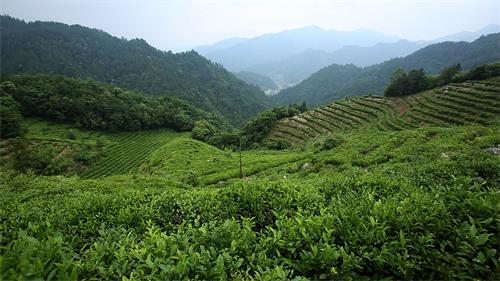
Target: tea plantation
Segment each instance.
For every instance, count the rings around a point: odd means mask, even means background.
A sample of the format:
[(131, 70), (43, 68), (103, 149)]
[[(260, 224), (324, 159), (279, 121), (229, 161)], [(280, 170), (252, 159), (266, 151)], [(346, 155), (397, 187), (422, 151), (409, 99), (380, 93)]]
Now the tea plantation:
[[(242, 153), (245, 178), (239, 179), (239, 154), (220, 150), (176, 133), (136, 133), (144, 147), (154, 143), (158, 149), (147, 148), (143, 154), (129, 161), (135, 168), (114, 170), (120, 175), (88, 179), (90, 172), (84, 172), (84, 176), (42, 176), (15, 173), (7, 169), (1, 169), (0, 243), (1, 247), (0, 274), (2, 280), (187, 280), (282, 280), (286, 279), (303, 280), (441, 279), (476, 279), (495, 280), (499, 277), (500, 158), (484, 150), (500, 144), (500, 125), (494, 123), (441, 127), (431, 126), (382, 132), (375, 127), (326, 135), (293, 150), (277, 151), (254, 150)], [(105, 156), (87, 171), (92, 171), (116, 155), (113, 136), (105, 135)], [(86, 133), (75, 130), (77, 140)], [(119, 136), (116, 140), (134, 138)]]
[[(477, 31), (460, 32), (430, 40), (414, 21), (398, 22), (396, 28), (423, 35), (422, 41), (409, 41), (372, 28), (369, 15), (398, 14), (393, 20), (406, 18), (403, 12), (426, 14), (427, 26), (446, 20), (439, 33), (467, 25), (463, 16), (458, 27), (440, 11), (460, 11), (450, 3), (434, 5), (411, 3), (412, 9), (370, 3), (371, 14), (362, 12), (367, 29), (348, 31), (326, 30), (314, 24), (299, 28), (307, 16), (294, 19), (279, 5), (244, 3), (243, 10), (228, 1), (159, 1), (141, 5), (109, 1), (83, 22), (92, 23), (93, 29), (78, 25), (82, 9), (96, 10), (82, 1), (45, 1), (43, 7), (19, 1), (1, 6), (0, 29), (0, 281), (197, 280), (342, 280), (500, 280), (500, 40), (499, 25), (491, 24)], [(250, 38), (240, 38), (237, 24), (224, 32), (217, 31), (230, 17), (217, 16), (226, 4), (230, 11), (246, 15), (241, 20), (266, 20), (261, 15), (283, 16), (294, 28)], [(310, 14), (327, 17), (337, 3), (297, 3)], [(466, 12), (480, 14), (482, 23), (498, 23), (498, 14), (475, 3)], [(255, 79), (238, 79), (243, 72), (280, 85), (270, 97)], [(237, 36), (189, 51), (181, 51), (191, 43), (208, 41), (230, 31)], [(165, 27), (166, 16), (175, 13), (184, 24)], [(104, 26), (120, 25), (120, 39), (100, 29)], [(338, 3), (355, 18), (360, 5)], [(159, 49), (139, 37), (146, 31), (151, 40), (158, 31), (162, 37), (154, 40)], [(60, 13), (71, 25), (55, 22), (50, 17)], [(146, 21), (127, 21), (150, 9)], [(31, 19), (17, 19), (8, 14), (21, 11)], [(127, 33), (127, 24), (134, 24), (134, 34)], [(33, 21), (40, 12), (47, 21)], [(247, 23), (244, 32), (256, 32)]]
[(500, 78), (495, 78), (483, 81), (472, 81), (452, 84), (413, 96), (399, 98), (370, 96), (351, 98), (309, 111), (293, 117), (281, 120), (273, 129), (267, 139), (272, 142), (283, 142), (293, 145), (299, 144), (326, 133), (348, 131), (370, 127), (375, 127), (381, 131), (393, 131), (416, 128), (421, 126), (434, 125), (444, 126), (470, 124), (477, 123), (486, 125), (499, 119), (495, 118), (500, 114)]

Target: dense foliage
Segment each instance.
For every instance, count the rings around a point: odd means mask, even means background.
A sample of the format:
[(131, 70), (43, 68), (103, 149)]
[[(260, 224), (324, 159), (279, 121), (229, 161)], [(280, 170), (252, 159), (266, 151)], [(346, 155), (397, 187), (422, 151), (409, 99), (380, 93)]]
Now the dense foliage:
[(500, 76), (500, 62), (493, 64), (487, 64), (478, 66), (469, 71), (462, 76), (454, 77), (454, 79), (452, 79), (452, 82), (460, 82), (468, 80), (482, 80), (487, 79), (491, 77), (496, 77)]
[(270, 131), (279, 120), (297, 115), (307, 110), (307, 104), (303, 103), (300, 105), (295, 104), (287, 106), (277, 107), (263, 111), (253, 118), (244, 124), (240, 130), (234, 130), (230, 129), (222, 130), (217, 129), (207, 122), (203, 121), (196, 122), (192, 134), (193, 138), (203, 141), (220, 148), (224, 148), (239, 149), (240, 147), (244, 149), (257, 148), (263, 141)]
[(469, 80), (483, 80), (494, 77), (500, 76), (500, 63), (496, 63), (492, 64), (486, 64), (475, 67), (469, 71), (461, 73), (461, 68), (460, 64), (453, 65), (442, 70), (440, 74), (436, 76), (426, 76), (423, 69), (416, 70), (412, 70), (407, 73), (402, 69), (399, 69), (394, 72), (390, 83), (385, 90), (384, 96), (405, 96), (413, 94), (440, 86), (443, 86), (449, 83), (454, 83), (463, 82)]
[(294, 116), (306, 111), (307, 107), (305, 103), (299, 105), (295, 104), (287, 106), (279, 107), (274, 108), (260, 113), (254, 118), (248, 122), (243, 126), (242, 131), (243, 141), (246, 147), (261, 143), (263, 140), (278, 121), (285, 118)]
[[(499, 278), (498, 239), (499, 158), (483, 150), (499, 143), (497, 127), (490, 128), (476, 126), (455, 128), (424, 128), (385, 134), (368, 131), (342, 135), (343, 141), (332, 146), (328, 138), (304, 148), (310, 154), (306, 159), (270, 169), (258, 179), (235, 180), (222, 187), (192, 189), (179, 182), (158, 177), (135, 175), (92, 180), (58, 177), (38, 177), (1, 171), (0, 228), (0, 274), (3, 279), (28, 278), (71, 280), (110, 279), (140, 280), (151, 279), (175, 280), (184, 279), (258, 279), (267, 280), (304, 279), (347, 280), (390, 279), (405, 280), (438, 279), (444, 280), (465, 279), (495, 280)], [(192, 147), (204, 154), (190, 169), (207, 167), (211, 151)], [(187, 169), (172, 170), (165, 166), (165, 172), (185, 174)], [(166, 157), (176, 156), (174, 149), (182, 147), (173, 146)]]
[(4, 96), (11, 97), (19, 104), (23, 115), (28, 117), (42, 117), (52, 120), (72, 123), (79, 127), (97, 130), (120, 131), (140, 130), (165, 127), (181, 131), (188, 131), (192, 129), (196, 120), (205, 120), (222, 126), (225, 122), (214, 114), (210, 114), (197, 109), (183, 101), (169, 97), (151, 97), (90, 80), (81, 80), (55, 75), (15, 75), (17, 76), (2, 77), (1, 91)]
[(388, 86), (385, 91), (385, 96), (405, 96), (416, 93), (425, 90), (429, 88), (430, 82), (428, 78), (427, 78), (423, 69), (416, 70), (412, 70), (407, 73), (403, 69), (399, 69), (392, 75), (391, 82)]
[(73, 175), (81, 172), (94, 162), (103, 152), (103, 147), (94, 145), (43, 140), (32, 140), (20, 137), (6, 141), (3, 146), (2, 161), (4, 161), (3, 165), (14, 170), (25, 173), (29, 172), (39, 175)]
[(102, 31), (75, 25), (70, 26), (52, 22), (32, 22), (28, 23), (6, 16), (1, 16), (0, 34), (2, 70), (2, 74), (39, 73), (52, 73), (65, 75), (77, 78), (90, 78), (97, 81), (114, 84), (118, 86), (148, 94), (178, 97), (204, 110), (220, 113), (233, 124), (240, 124), (267, 107), (264, 93), (254, 86), (249, 86), (219, 65), (212, 63), (194, 51), (176, 54), (161, 51), (154, 48), (141, 39), (127, 40), (114, 37)]
[(18, 136), (22, 134), (23, 130), (21, 126), (21, 122), (23, 118), (21, 114), (19, 105), (11, 96), (4, 94), (4, 87), (0, 86), (0, 138), (9, 138)]
[(500, 32), (479, 38), (471, 43), (465, 42), (447, 42), (430, 45), (415, 52), (405, 57), (392, 59), (383, 63), (363, 68), (352, 65), (331, 65), (320, 70), (296, 86), (283, 90), (272, 98), (275, 103), (282, 104), (299, 103), (304, 101), (309, 105), (318, 105), (341, 99), (347, 96), (354, 96), (365, 95), (369, 93), (381, 95), (389, 84), (393, 73), (400, 68), (406, 71), (421, 69), (430, 74), (436, 74), (445, 68), (459, 63), (465, 71), (481, 64), (492, 63), (500, 61)]

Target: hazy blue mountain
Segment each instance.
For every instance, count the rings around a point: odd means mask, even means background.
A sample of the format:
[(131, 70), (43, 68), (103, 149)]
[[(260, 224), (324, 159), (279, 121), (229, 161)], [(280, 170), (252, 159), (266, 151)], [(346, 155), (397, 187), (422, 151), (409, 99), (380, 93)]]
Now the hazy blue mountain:
[(259, 74), (251, 72), (246, 71), (242, 71), (234, 74), (240, 79), (251, 85), (254, 85), (258, 87), (267, 93), (270, 93), (278, 89), (278, 87), (274, 82), (273, 80), (266, 76)]
[(393, 58), (406, 56), (426, 46), (426, 44), (422, 42), (413, 42), (406, 40), (401, 40), (394, 43), (377, 43), (376, 45), (368, 47), (356, 46), (346, 46), (332, 53), (333, 63), (340, 64), (353, 64), (357, 66), (363, 67), (383, 62)]
[(295, 85), (308, 77), (313, 73), (322, 68), (333, 63), (333, 58), (331, 54), (325, 51), (319, 50), (307, 49), (307, 50), (298, 54), (290, 56), (280, 61), (270, 62), (251, 66), (244, 70), (264, 75), (270, 78), (278, 85), (282, 88), (290, 87)]
[(236, 37), (234, 38), (230, 38), (220, 41), (217, 42), (211, 45), (207, 45), (195, 47), (194, 50), (200, 54), (205, 55), (210, 53), (216, 51), (231, 47), (247, 40), (249, 39), (245, 38), (242, 38)]
[[(289, 87), (299, 83), (321, 68), (331, 64), (351, 64), (362, 67), (380, 63), (390, 59), (405, 56), (431, 44), (447, 41), (465, 41), (470, 42), (483, 35), (500, 32), (500, 25), (489, 25), (474, 32), (465, 31), (439, 38), (434, 40), (420, 41), (396, 40), (394, 36), (386, 36), (379, 33), (367, 30), (360, 30), (349, 32), (327, 31), (314, 26), (265, 35), (240, 42), (230, 47), (220, 49), (205, 55), (214, 61), (219, 62), (230, 68), (239, 70), (244, 65), (250, 65), (242, 70), (260, 74), (269, 77), (281, 88)], [(273, 42), (273, 46), (265, 47), (268, 42)], [(300, 42), (294, 42), (298, 38), (302, 38)], [(319, 40), (327, 37), (326, 41)], [(306, 48), (299, 52), (300, 48)]]
[(450, 41), (458, 42), (459, 41), (464, 41), (471, 42), (475, 40), (481, 36), (500, 32), (500, 25), (492, 24), (490, 24), (476, 31), (464, 31), (446, 36), (432, 40), (429, 42), (432, 43)]
[(369, 93), (381, 95), (388, 84), (393, 72), (399, 68), (407, 70), (423, 68), (429, 74), (436, 74), (444, 68), (457, 63), (461, 64), (463, 69), (469, 69), (479, 64), (490, 63), (500, 61), (500, 33), (494, 33), (480, 38), (472, 42), (445, 42), (430, 45), (402, 58), (394, 58), (386, 62), (363, 68), (352, 65), (340, 65), (334, 64), (324, 68), (313, 74), (307, 79), (295, 86), (281, 91), (271, 98), (278, 104), (288, 104), (305, 102), (309, 105), (320, 105), (349, 96), (365, 95)]
[(221, 49), (205, 54), (205, 56), (211, 60), (222, 64), (231, 71), (240, 71), (250, 66), (284, 59), (292, 55), (300, 53), (308, 49), (314, 49), (332, 52), (344, 46), (350, 45), (363, 46), (370, 46), (382, 42), (388, 43), (398, 41), (399, 38), (368, 30), (343, 31), (325, 30), (315, 26), (310, 26), (302, 28), (282, 31), (282, 32), (266, 34), (241, 42), (233, 46)]
[(423, 43), (411, 42), (404, 39), (394, 43), (378, 43), (371, 47), (349, 46), (345, 46), (331, 53), (325, 51), (309, 49), (299, 54), (293, 55), (282, 60), (278, 61), (250, 66), (246, 70), (267, 76), (274, 80), (280, 87), (288, 87), (296, 84), (307, 78), (313, 73), (326, 66), (332, 64), (352, 64), (361, 67), (367, 66), (383, 62), (392, 58), (405, 56), (425, 46)]

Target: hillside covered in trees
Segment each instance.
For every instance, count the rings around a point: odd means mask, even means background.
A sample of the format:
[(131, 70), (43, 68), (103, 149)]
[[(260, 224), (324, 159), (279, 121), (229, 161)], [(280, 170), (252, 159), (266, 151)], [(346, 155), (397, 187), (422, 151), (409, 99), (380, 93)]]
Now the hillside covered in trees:
[(245, 71), (241, 71), (234, 74), (240, 79), (248, 83), (249, 84), (257, 86), (264, 91), (275, 90), (278, 88), (274, 81), (266, 76), (259, 74), (251, 72)]
[(219, 65), (212, 63), (194, 51), (176, 54), (155, 49), (142, 39), (127, 40), (114, 37), (105, 32), (80, 26), (51, 22), (26, 22), (7, 16), (1, 16), (1, 50), (2, 74), (41, 73), (61, 74), (77, 78), (88, 78), (148, 94), (162, 96), (174, 96), (207, 111), (221, 113), (231, 124), (238, 125), (268, 107), (265, 95), (259, 88), (245, 83)]
[[(216, 126), (224, 126), (224, 120), (218, 115), (202, 111), (185, 102), (174, 97), (160, 97), (143, 95), (106, 84), (88, 80), (80, 80), (58, 75), (38, 74), (40, 75), (18, 75), (1, 78), (0, 91), (1, 97), (12, 104), (17, 104), (10, 107), (11, 111), (17, 108), (20, 114), (25, 117), (37, 117), (59, 122), (69, 123), (81, 128), (105, 131), (131, 131), (162, 128), (169, 128), (179, 131), (188, 131), (192, 129), (196, 120), (204, 120)], [(16, 128), (5, 128), (2, 120), (2, 133), (10, 132)]]
[(346, 97), (363, 95), (370, 93), (382, 96), (385, 88), (389, 83), (393, 73), (400, 68), (407, 71), (414, 69), (422, 69), (429, 74), (436, 74), (445, 68), (459, 63), (464, 71), (480, 64), (489, 63), (500, 61), (500, 32), (486, 36), (483, 36), (472, 42), (446, 42), (431, 45), (419, 50), (412, 54), (402, 58), (395, 58), (383, 63), (363, 68), (352, 65), (330, 65), (313, 74), (307, 79), (295, 86), (283, 90), (272, 98), (277, 104), (284, 104), (305, 102), (309, 105), (320, 105)]

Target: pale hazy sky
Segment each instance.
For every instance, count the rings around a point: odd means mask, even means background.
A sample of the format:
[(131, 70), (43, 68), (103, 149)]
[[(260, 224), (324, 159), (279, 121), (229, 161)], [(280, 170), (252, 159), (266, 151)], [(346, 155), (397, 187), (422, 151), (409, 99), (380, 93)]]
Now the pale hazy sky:
[(315, 25), (327, 29), (343, 30), (370, 29), (412, 40), (423, 39), (432, 39), (464, 30), (473, 31), (492, 23), (500, 24), (500, 0), (350, 0), (308, 0), (166, 0), (1, 0), (0, 12), (29, 21), (38, 20), (48, 20), (81, 25), (101, 29), (115, 36), (129, 38), (143, 38), (155, 47), (165, 50), (179, 51), (231, 37), (250, 37), (262, 34), (311, 25)]

